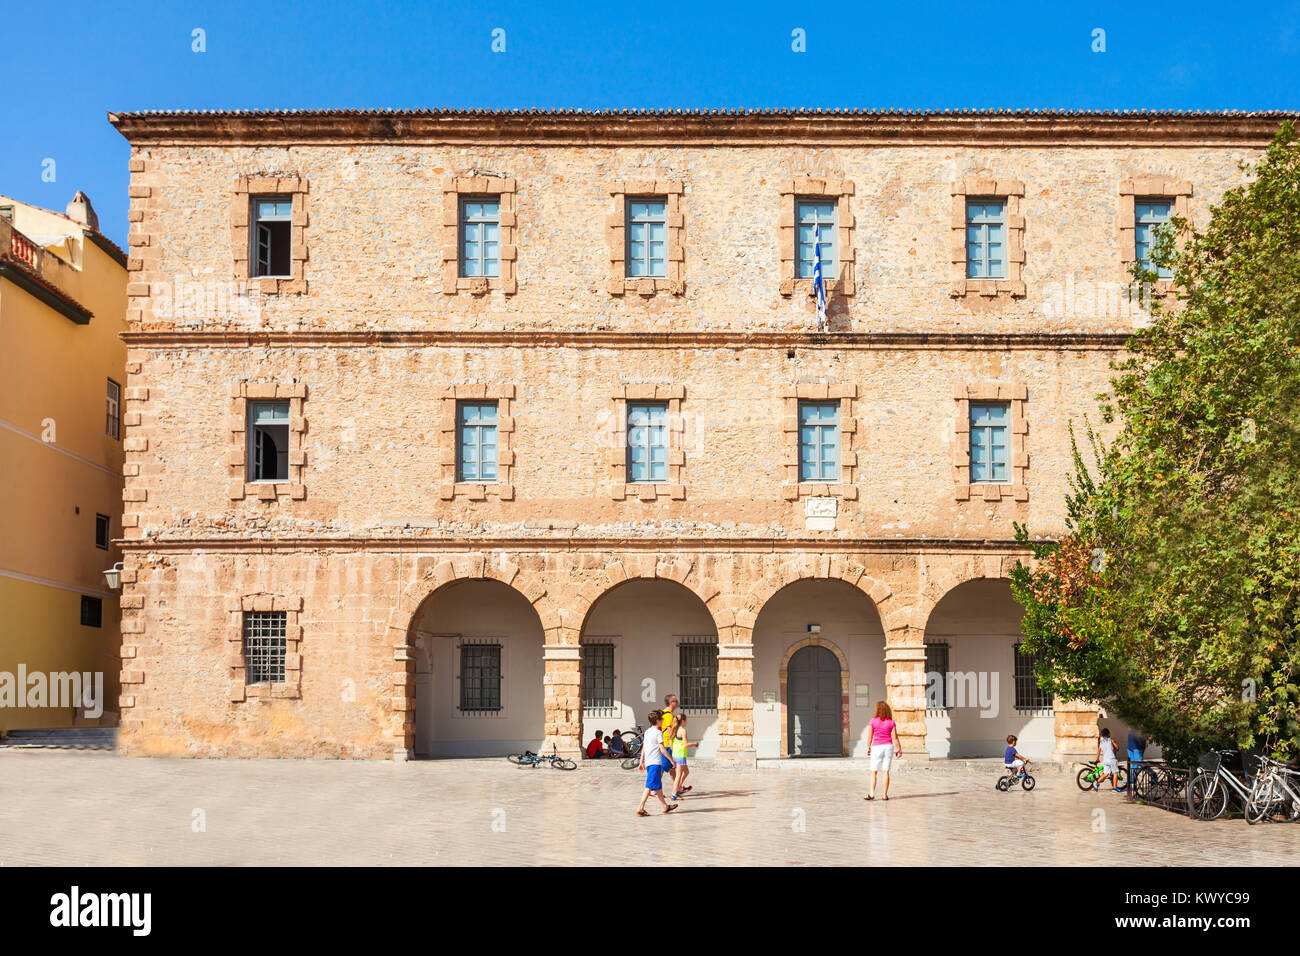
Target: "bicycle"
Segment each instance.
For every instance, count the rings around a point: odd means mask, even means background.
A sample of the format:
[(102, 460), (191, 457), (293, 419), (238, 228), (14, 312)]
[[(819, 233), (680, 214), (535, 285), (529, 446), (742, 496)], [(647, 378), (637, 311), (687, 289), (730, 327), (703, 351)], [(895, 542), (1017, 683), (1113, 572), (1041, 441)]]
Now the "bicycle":
[(1224, 757), (1235, 755), (1238, 751), (1228, 750), (1212, 750), (1201, 756), (1197, 769), (1187, 783), (1187, 805), (1189, 816), (1205, 821), (1217, 820), (1225, 814), (1234, 794), (1243, 808), (1249, 805), (1252, 792), (1258, 787), (1261, 777), (1257, 772), (1250, 787), (1234, 773), (1223, 766)]
[(1022, 766), (1013, 773), (1003, 774), (995, 785), (996, 789), (1002, 792), (1008, 792), (1018, 782), (1024, 791), (1032, 791), (1036, 785), (1036, 779), (1028, 773), (1026, 768)]
[(1248, 824), (1256, 824), (1266, 819), (1281, 822), (1300, 822), (1300, 772), (1283, 763), (1261, 755), (1256, 783), (1246, 803), (1245, 814)]
[[(1098, 789), (1102, 779), (1109, 775), (1099, 761), (1091, 760), (1086, 762), (1076, 777), (1076, 783), (1080, 790), (1086, 792)], [(1122, 789), (1127, 786), (1128, 774), (1124, 767), (1120, 767), (1116, 776), (1116, 786)]]
[(554, 749), (551, 754), (541, 755), (531, 751), (508, 754), (506, 759), (511, 763), (521, 767), (531, 767), (535, 768), (547, 762), (553, 769), (566, 770), (577, 770), (577, 761), (561, 757)]

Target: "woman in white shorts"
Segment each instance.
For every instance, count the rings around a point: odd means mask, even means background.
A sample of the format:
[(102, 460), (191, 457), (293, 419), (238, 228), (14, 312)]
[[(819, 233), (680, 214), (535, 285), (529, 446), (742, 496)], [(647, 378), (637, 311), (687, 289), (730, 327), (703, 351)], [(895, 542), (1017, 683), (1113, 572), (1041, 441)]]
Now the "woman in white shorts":
[(874, 716), (870, 722), (871, 745), (870, 756), (870, 793), (864, 798), (869, 801), (874, 799), (878, 771), (883, 773), (883, 800), (888, 800), (889, 772), (893, 757), (902, 753), (895, 722), (892, 718), (892, 711), (887, 702), (882, 700), (877, 702)]

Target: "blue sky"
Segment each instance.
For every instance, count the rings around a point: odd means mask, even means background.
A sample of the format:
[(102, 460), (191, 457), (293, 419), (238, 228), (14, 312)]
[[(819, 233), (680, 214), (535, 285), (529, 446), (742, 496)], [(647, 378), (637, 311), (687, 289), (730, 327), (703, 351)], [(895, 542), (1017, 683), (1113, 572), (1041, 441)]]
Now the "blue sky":
[[(206, 3), (70, 2), (58, 5), (4, 0), (6, 95), (0, 99), (0, 193), (61, 210), (78, 187), (90, 193), (107, 236), (124, 244), (128, 146), (105, 121), (108, 110), (247, 108), (730, 108), (751, 107), (1174, 109), (1294, 109), (1300, 106), (1300, 0), (1243, 5), (1216, 3), (1070, 3), (960, 3), (642, 3), (634, 4), (425, 2), (274, 4), (227, 0)], [(792, 30), (806, 31), (806, 53), (792, 52)], [(492, 30), (505, 29), (505, 53), (492, 53)], [(206, 53), (192, 52), (194, 29), (205, 30)], [(1105, 53), (1092, 52), (1097, 28), (1105, 31)], [(47, 159), (54, 159), (55, 182), (42, 181)]]

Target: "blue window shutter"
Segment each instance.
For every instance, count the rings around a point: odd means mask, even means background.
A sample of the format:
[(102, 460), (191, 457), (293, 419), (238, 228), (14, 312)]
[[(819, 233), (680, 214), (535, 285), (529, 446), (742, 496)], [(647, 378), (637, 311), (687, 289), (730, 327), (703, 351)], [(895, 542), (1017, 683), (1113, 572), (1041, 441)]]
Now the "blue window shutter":
[(497, 480), (498, 452), (497, 430), (498, 410), (496, 402), (459, 402), (457, 413), (457, 481), (493, 483)]
[(799, 456), (800, 482), (837, 482), (840, 475), (840, 446), (839, 401), (822, 402), (800, 401), (799, 406)]
[(668, 438), (667, 405), (662, 403), (629, 402), (627, 408), (627, 476), (630, 483), (666, 483), (668, 479)]
[(1010, 422), (1009, 403), (970, 403), (970, 481), (977, 484), (990, 483), (1007, 483), (1010, 479), (1009, 450)]

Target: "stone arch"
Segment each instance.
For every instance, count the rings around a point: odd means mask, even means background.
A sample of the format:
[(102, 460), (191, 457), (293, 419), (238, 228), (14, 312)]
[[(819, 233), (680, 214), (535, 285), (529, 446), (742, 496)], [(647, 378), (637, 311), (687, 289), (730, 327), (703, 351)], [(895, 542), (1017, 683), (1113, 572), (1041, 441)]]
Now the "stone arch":
[(720, 615), (723, 611), (723, 594), (721, 588), (712, 580), (701, 577), (698, 568), (698, 560), (692, 556), (659, 557), (648, 555), (630, 559), (619, 559), (606, 565), (570, 596), (563, 614), (562, 643), (578, 644), (593, 607), (604, 596), (621, 585), (634, 580), (652, 580), (661, 579), (674, 581), (698, 598), (712, 617), (721, 643), (724, 631)]
[(794, 643), (782, 657), (779, 670), (779, 697), (781, 720), (780, 757), (789, 758), (788, 671), (789, 663), (798, 651), (811, 646), (825, 647), (833, 653), (839, 662), (841, 679), (841, 756), (848, 757), (850, 744), (850, 728), (848, 716), (849, 698), (849, 663), (846, 654), (832, 641), (816, 636), (812, 636)]
[[(868, 573), (862, 565), (843, 556), (828, 554), (804, 554), (784, 562), (753, 585), (740, 605), (730, 612), (727, 618), (726, 641), (737, 643), (752, 643), (754, 626), (762, 609), (772, 597), (789, 585), (804, 579), (842, 580), (865, 594), (875, 608), (887, 635), (891, 629), (890, 618), (898, 615), (900, 602), (889, 585)], [(724, 632), (720, 622), (719, 633), (722, 641)]]
[(387, 736), (392, 740), (394, 760), (407, 760), (414, 754), (416, 726), (415, 687), (417, 664), (411, 630), (421, 608), (433, 596), (455, 582), (473, 580), (491, 580), (501, 582), (521, 594), (534, 608), (542, 627), (546, 643), (551, 643), (561, 628), (561, 617), (540, 576), (524, 572), (501, 552), (490, 554), (463, 555), (420, 561), (415, 579), (403, 588), (389, 619), (389, 633), (394, 646), (393, 693)]
[(1011, 571), (1018, 559), (1017, 555), (973, 554), (958, 558), (952, 557), (932, 569), (927, 568), (925, 582), (920, 590), (915, 610), (919, 619), (918, 626), (924, 631), (935, 609), (944, 597), (963, 584), (978, 579), (1010, 579)]

